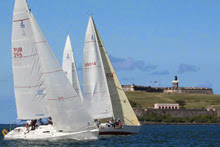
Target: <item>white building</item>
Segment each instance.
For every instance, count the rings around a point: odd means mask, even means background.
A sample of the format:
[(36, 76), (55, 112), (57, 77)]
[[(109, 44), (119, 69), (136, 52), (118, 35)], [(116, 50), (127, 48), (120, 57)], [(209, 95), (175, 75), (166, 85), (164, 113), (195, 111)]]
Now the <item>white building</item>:
[(179, 109), (179, 104), (161, 104), (158, 103), (154, 104), (154, 109)]

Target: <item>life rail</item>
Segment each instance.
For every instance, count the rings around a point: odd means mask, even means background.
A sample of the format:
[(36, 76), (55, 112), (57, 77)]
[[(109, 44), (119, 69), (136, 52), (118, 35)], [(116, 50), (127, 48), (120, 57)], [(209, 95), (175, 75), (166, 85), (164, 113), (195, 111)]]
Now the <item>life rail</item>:
[(9, 132), (5, 129), (3, 129), (2, 132), (2, 133), (4, 136)]

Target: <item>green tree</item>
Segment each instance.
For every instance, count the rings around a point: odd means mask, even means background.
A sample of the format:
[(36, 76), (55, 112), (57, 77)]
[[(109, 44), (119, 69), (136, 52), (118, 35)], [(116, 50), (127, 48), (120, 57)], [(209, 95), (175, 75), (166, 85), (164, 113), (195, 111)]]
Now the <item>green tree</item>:
[(179, 107), (180, 105), (183, 109), (186, 104), (186, 102), (182, 100), (176, 100), (175, 102), (179, 104)]

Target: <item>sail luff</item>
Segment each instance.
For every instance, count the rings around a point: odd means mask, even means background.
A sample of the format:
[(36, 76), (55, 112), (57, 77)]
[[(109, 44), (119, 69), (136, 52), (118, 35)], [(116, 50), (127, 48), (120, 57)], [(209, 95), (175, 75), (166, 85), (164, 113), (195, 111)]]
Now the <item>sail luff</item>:
[[(99, 45), (100, 49), (99, 47), (101, 53), (105, 70), (105, 72), (107, 80), (110, 93), (110, 95), (112, 103), (114, 115), (116, 119), (120, 118), (121, 121), (125, 123), (123, 124), (130, 125), (140, 125), (140, 124), (129, 102), (126, 95), (125, 94), (120, 83), (113, 67), (107, 53), (105, 49), (102, 41), (96, 27), (95, 28), (95, 29), (97, 36)], [(95, 23), (93, 24), (95, 25)]]
[(71, 84), (79, 96), (81, 99), (82, 97), (81, 90), (80, 86), (77, 72), (76, 67), (75, 61), (73, 53), (73, 49), (71, 43), (69, 35), (68, 35), (66, 40), (65, 49), (64, 47), (63, 57), (62, 68)]
[(113, 117), (113, 112), (110, 97), (106, 79), (105, 78), (105, 73), (97, 41), (97, 37), (94, 28), (92, 17), (90, 16), (88, 25), (86, 33), (84, 46), (83, 53), (83, 96), (84, 102), (89, 110), (94, 119), (110, 118)]

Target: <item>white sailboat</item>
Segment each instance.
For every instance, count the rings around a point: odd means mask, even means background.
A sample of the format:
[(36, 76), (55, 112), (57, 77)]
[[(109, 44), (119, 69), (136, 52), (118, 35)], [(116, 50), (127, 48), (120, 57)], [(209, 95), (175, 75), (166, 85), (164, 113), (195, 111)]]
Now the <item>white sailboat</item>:
[(35, 120), (41, 118), (52, 117), (53, 121), (53, 125), (44, 125), (40, 126), (34, 130), (27, 131), (26, 127), (18, 127), (8, 133), (4, 138), (7, 139), (31, 139), (29, 140), (38, 139), (74, 139), (78, 140), (91, 139), (98, 139), (98, 130), (92, 118), (89, 114), (81, 99), (71, 85), (61, 67), (39, 27), (33, 15), (30, 11), (25, 0), (15, 0), (13, 17), (12, 40), (12, 63), (14, 83), (15, 95), (18, 119), (27, 120)]
[(83, 55), (84, 55), (83, 74), (83, 95), (84, 103), (91, 113), (94, 119), (103, 122), (103, 120), (112, 119), (119, 119), (123, 124), (123, 128), (117, 129), (113, 127), (108, 127), (105, 123), (101, 123), (100, 128), (100, 134), (106, 135), (107, 134), (129, 134), (138, 133), (140, 129), (140, 124), (126, 96), (118, 79), (110, 60), (106, 51), (104, 47), (101, 39), (98, 33), (94, 22), (91, 15), (90, 16), (86, 34)]
[(80, 98), (82, 98), (81, 90), (78, 78), (75, 62), (74, 58), (73, 51), (69, 35), (68, 35), (66, 40), (65, 49), (64, 47), (63, 57), (62, 68), (71, 84), (77, 93)]

